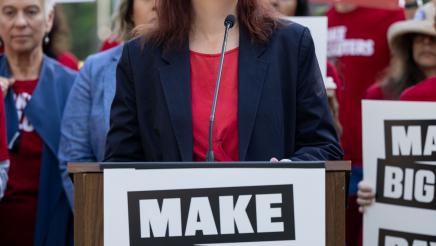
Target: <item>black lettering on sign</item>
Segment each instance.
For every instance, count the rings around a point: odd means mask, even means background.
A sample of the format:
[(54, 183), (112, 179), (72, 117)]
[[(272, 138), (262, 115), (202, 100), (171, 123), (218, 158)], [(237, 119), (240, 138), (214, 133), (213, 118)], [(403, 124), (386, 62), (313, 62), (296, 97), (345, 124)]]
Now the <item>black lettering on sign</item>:
[(379, 235), (378, 245), (381, 246), (436, 246), (436, 236), (409, 233), (389, 230), (381, 229), (380, 228)]
[(390, 160), (392, 161), (399, 160), (422, 161), (436, 161), (436, 120), (387, 120), (384, 122), (385, 130), (385, 138), (386, 160)]
[(155, 191), (128, 192), (128, 204), (130, 239), (130, 246), (154, 245), (152, 246), (185, 245), (216, 243), (257, 242), (265, 241), (295, 240), (293, 185), (275, 185), (273, 186), (260, 186), (192, 189)]
[(435, 190), (436, 180), (436, 166), (434, 165), (417, 164), (406, 161), (398, 161), (394, 163), (384, 160), (378, 160), (377, 173), (377, 189), (376, 201), (382, 203), (412, 207), (436, 210), (436, 194)]

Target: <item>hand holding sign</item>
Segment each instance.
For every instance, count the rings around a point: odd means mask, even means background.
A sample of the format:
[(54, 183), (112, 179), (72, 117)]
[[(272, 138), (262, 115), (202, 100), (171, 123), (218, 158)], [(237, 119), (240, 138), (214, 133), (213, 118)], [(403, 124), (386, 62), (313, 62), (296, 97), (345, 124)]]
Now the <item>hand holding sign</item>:
[(359, 206), (359, 212), (363, 213), (365, 211), (366, 207), (370, 206), (374, 201), (375, 197), (375, 194), (372, 188), (367, 182), (363, 181), (361, 181), (358, 185), (358, 191), (357, 196), (358, 194), (357, 203)]

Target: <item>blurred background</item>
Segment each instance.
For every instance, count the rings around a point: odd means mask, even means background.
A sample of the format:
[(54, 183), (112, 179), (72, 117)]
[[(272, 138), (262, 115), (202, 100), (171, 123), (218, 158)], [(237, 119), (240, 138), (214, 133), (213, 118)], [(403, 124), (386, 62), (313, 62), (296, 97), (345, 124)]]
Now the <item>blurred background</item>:
[[(117, 5), (118, 0), (57, 0), (57, 7), (63, 10), (65, 17), (68, 30), (69, 28), (68, 38), (69, 50), (78, 57), (82, 61), (90, 54), (94, 53), (100, 50), (103, 41), (109, 38), (111, 34), (111, 22), (114, 11)], [(328, 5), (324, 3), (311, 3), (310, 9), (311, 15), (324, 15)]]

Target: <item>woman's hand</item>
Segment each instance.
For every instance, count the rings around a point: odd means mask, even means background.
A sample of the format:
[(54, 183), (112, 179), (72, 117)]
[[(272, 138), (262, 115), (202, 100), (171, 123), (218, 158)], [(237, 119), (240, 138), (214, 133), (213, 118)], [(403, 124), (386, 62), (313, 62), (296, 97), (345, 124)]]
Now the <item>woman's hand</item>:
[(15, 82), (16, 81), (12, 78), (8, 78), (0, 77), (0, 84), (2, 92), (4, 97), (6, 97), (8, 90)]
[(375, 195), (372, 188), (369, 184), (364, 181), (360, 181), (358, 185), (358, 190), (357, 197), (358, 195), (357, 202), (358, 206), (359, 204), (359, 212), (364, 213), (367, 207), (371, 205), (374, 201)]

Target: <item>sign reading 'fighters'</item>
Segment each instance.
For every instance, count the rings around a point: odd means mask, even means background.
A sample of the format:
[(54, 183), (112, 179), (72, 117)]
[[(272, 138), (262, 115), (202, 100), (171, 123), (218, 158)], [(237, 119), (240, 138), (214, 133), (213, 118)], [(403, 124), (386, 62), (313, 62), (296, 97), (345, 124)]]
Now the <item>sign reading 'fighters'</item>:
[(293, 185), (272, 185), (270, 186), (259, 186), (237, 187), (190, 189), (128, 192), (129, 227), (130, 237), (130, 245), (134, 246), (149, 245), (187, 245), (213, 243), (255, 242), (285, 240), (295, 240), (294, 206)]

